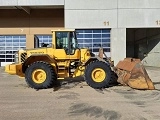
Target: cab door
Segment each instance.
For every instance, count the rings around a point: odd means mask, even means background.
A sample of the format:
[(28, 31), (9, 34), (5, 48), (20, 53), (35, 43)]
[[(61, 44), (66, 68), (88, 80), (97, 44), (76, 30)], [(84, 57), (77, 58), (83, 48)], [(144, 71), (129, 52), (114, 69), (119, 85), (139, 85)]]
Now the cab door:
[(68, 35), (68, 46), (67, 55), (69, 55), (70, 59), (80, 59), (80, 49), (78, 48), (78, 44), (76, 36), (76, 33), (74, 32), (69, 32)]
[(78, 49), (78, 45), (75, 33), (74, 32), (62, 31), (57, 31), (56, 33), (55, 31), (55, 36), (56, 48), (54, 52), (55, 57), (57, 57), (57, 59), (79, 59), (80, 57), (80, 50)]

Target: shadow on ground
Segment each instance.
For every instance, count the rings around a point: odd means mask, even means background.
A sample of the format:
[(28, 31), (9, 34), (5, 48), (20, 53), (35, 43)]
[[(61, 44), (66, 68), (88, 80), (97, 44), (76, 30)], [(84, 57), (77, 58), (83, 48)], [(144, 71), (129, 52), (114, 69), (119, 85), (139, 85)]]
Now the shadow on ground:
[(80, 77), (72, 78), (65, 78), (65, 79), (61, 81), (62, 80), (56, 80), (58, 81), (54, 84), (53, 89), (53, 91), (58, 91), (60, 89), (70, 89), (76, 87), (78, 84), (82, 89), (85, 84), (82, 84), (82, 82), (85, 83), (84, 80), (84, 79), (81, 75)]
[[(67, 78), (63, 80), (58, 80), (53, 87), (53, 91), (58, 91), (60, 89), (70, 89), (75, 87), (78, 86), (81, 88), (83, 88), (83, 86), (88, 86), (88, 85), (85, 81), (83, 77), (84, 76), (79, 76), (81, 77), (71, 78)], [(103, 91), (107, 91), (106, 88), (110, 88), (111, 87), (120, 85), (116, 83), (118, 82), (115, 83), (114, 81), (113, 83), (109, 83), (109, 86), (105, 86), (107, 87), (100, 89), (94, 89), (98, 92), (103, 93)]]
[(153, 82), (154, 85), (159, 85), (160, 83), (160, 82)]
[(101, 117), (105, 118), (107, 120), (119, 120), (121, 117), (122, 116), (118, 113), (114, 111), (110, 110), (104, 110), (100, 107), (96, 106), (92, 106), (86, 103), (80, 103), (72, 105), (69, 109), (70, 112), (69, 113), (70, 116), (77, 116), (86, 115), (88, 117), (100, 118)]

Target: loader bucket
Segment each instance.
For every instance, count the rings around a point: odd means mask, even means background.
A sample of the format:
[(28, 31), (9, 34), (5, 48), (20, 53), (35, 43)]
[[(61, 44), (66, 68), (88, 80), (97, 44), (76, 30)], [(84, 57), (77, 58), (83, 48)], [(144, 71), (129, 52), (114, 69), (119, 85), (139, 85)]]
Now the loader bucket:
[(142, 64), (140, 60), (140, 59), (129, 58), (125, 58), (123, 61), (119, 61), (119, 63), (117, 64), (115, 68), (115, 72), (116, 72), (118, 76), (118, 80), (117, 80), (120, 84), (125, 85), (127, 85), (131, 87), (131, 88), (145, 90), (154, 90), (155, 88), (152, 81), (151, 80), (148, 75), (146, 70)]

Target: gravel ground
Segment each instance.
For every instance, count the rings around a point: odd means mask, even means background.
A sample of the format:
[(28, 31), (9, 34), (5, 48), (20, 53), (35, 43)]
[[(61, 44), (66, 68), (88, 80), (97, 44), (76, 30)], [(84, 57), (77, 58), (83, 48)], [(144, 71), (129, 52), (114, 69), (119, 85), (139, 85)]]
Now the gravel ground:
[(41, 90), (37, 91), (28, 87), (25, 82), (25, 80), (13, 75), (9, 75), (4, 73), (4, 69), (2, 66), (0, 69), (0, 120), (160, 120), (160, 112), (159, 114), (160, 107), (160, 68), (146, 67), (148, 73), (150, 77), (154, 83), (157, 90), (151, 90), (145, 91), (141, 90), (135, 90), (130, 88), (126, 86), (116, 86), (102, 90), (95, 90), (88, 86), (84, 82), (78, 83), (74, 83), (72, 82), (65, 84), (60, 88), (57, 87), (52, 89)]

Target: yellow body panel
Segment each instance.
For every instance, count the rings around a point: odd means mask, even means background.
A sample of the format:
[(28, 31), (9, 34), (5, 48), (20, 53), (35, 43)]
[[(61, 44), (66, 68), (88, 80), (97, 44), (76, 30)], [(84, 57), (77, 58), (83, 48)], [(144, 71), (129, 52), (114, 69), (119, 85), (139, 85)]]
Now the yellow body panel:
[(89, 60), (91, 56), (89, 50), (87, 49), (81, 49), (80, 53), (79, 51), (80, 55), (80, 59), (78, 60), (81, 60), (81, 65), (76, 68), (75, 72), (74, 72), (72, 77), (76, 77), (81, 76), (84, 74), (85, 68), (85, 62)]
[(82, 63), (87, 62), (85, 61), (89, 60), (90, 56), (91, 58), (90, 51), (87, 49), (81, 49), (81, 53), (80, 51), (81, 55), (81, 58), (80, 59)]
[(36, 48), (34, 49), (28, 49), (26, 50), (27, 56), (28, 57), (32, 55), (39, 54), (37, 55), (44, 54), (48, 54), (49, 51), (49, 53), (52, 52), (52, 48)]
[(80, 54), (81, 56), (80, 51), (78, 48), (73, 55), (66, 55), (66, 53), (64, 49), (60, 49), (46, 48), (37, 48), (35, 49), (26, 50), (27, 54), (27, 57), (29, 57), (29, 56), (38, 54), (38, 55), (42, 54), (46, 54), (50, 56), (51, 58), (60, 59), (80, 59)]

